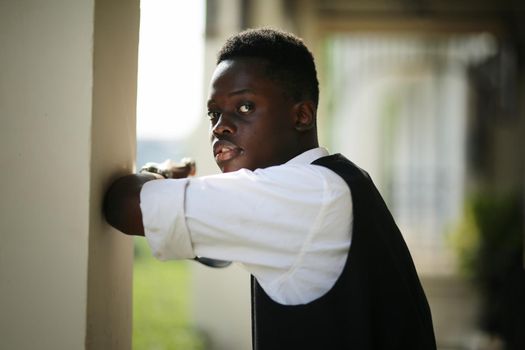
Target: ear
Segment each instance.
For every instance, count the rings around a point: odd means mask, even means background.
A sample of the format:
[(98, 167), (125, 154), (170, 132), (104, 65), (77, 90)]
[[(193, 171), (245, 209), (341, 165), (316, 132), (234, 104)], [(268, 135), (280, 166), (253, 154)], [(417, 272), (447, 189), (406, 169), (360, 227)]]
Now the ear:
[(316, 107), (312, 101), (302, 101), (297, 103), (294, 107), (295, 117), (295, 129), (300, 132), (311, 130), (315, 127), (316, 117)]

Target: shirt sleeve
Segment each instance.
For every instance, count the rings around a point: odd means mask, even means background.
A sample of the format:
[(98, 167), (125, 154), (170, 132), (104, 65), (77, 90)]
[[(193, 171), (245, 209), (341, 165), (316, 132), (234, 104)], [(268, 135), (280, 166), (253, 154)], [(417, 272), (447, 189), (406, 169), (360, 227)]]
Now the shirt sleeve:
[(155, 180), (147, 182), (144, 184), (140, 194), (140, 204), (145, 235), (155, 257), (160, 260), (179, 259), (193, 258), (195, 255), (193, 250), (189, 232), (185, 222), (184, 209), (185, 191), (188, 183), (187, 179), (181, 179), (179, 180)]
[(348, 187), (340, 177), (326, 168), (309, 164), (287, 164), (253, 171), (243, 169), (235, 172), (177, 180), (159, 180), (146, 183), (141, 192), (141, 207), (146, 236), (155, 256), (161, 260), (191, 258), (195, 255), (215, 259), (235, 261), (242, 264), (250, 273), (254, 275), (265, 290), (274, 300), (287, 304), (307, 302), (327, 291), (338, 277), (345, 262), (350, 242), (350, 227), (351, 207)]

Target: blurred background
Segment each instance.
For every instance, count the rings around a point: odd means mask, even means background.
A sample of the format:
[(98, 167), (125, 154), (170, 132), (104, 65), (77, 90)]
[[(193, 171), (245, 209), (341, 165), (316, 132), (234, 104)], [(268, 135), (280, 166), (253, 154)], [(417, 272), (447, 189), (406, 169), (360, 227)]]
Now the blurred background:
[[(333, 152), (341, 152), (369, 172), (389, 205), (411, 251), (432, 309), (439, 350), (525, 349), (525, 277), (523, 256), (525, 179), (525, 2), (508, 0), (366, 0), (197, 0), (189, 2), (162, 0), (141, 0), (137, 113), (137, 167), (148, 161), (195, 157), (199, 175), (217, 173), (208, 142), (208, 122), (204, 112), (208, 82), (215, 65), (215, 54), (228, 36), (248, 27), (273, 26), (300, 35), (315, 55), (321, 87), (318, 116), (321, 144)], [(251, 347), (249, 275), (237, 265), (216, 271), (191, 262), (155, 262), (142, 239), (135, 240), (133, 349), (246, 349)]]

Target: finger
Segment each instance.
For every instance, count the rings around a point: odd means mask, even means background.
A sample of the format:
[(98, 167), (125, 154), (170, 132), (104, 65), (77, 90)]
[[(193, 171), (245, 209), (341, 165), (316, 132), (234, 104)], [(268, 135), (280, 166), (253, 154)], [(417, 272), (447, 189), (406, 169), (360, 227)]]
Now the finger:
[(192, 158), (186, 157), (181, 160), (181, 163), (185, 166), (189, 168), (189, 171), (188, 176), (194, 176), (196, 173), (196, 163)]

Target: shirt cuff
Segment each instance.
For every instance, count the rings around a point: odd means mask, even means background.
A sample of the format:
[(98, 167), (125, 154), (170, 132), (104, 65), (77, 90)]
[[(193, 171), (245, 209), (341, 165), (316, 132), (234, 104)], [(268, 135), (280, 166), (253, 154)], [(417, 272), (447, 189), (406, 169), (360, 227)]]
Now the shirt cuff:
[(195, 257), (190, 237), (189, 231), (186, 224), (184, 208), (185, 192), (188, 181), (184, 179), (173, 180), (155, 180), (147, 182), (143, 185), (140, 195), (140, 205), (145, 235), (154, 256), (159, 260), (182, 259), (190, 259)]

